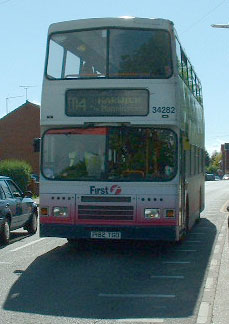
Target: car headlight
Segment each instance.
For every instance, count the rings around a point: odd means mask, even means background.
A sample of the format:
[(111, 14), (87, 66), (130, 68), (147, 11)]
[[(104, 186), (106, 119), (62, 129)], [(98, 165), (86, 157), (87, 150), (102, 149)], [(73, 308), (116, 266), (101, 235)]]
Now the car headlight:
[(56, 217), (68, 217), (68, 208), (66, 207), (61, 207), (55, 206), (57, 207), (53, 207), (53, 216)]
[(160, 218), (160, 209), (154, 209), (156, 208), (150, 209), (148, 208), (144, 210), (144, 215), (145, 219), (156, 219)]

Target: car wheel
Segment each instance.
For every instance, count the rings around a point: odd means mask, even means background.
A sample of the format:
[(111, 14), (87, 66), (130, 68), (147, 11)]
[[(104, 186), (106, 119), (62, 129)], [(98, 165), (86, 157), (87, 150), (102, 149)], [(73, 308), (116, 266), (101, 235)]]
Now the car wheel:
[(10, 222), (8, 218), (7, 219), (6, 218), (2, 227), (2, 230), (0, 234), (0, 239), (2, 243), (6, 245), (9, 244), (10, 238)]
[(28, 223), (27, 224), (25, 228), (28, 232), (30, 234), (35, 234), (37, 230), (38, 224), (37, 218), (37, 214), (34, 212), (33, 212)]

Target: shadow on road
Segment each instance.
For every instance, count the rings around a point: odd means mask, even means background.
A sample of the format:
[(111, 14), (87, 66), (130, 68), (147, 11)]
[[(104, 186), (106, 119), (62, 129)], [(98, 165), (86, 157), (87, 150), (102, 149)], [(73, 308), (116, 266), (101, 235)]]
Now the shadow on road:
[[(206, 269), (208, 264), (216, 233), (216, 228), (208, 219), (202, 219), (199, 224), (195, 226), (182, 245), (138, 243), (132, 242), (127, 243), (123, 242), (95, 242), (88, 244), (81, 250), (76, 250), (67, 244), (56, 248), (39, 257), (24, 271), (17, 269), (16, 271), (20, 276), (11, 289), (4, 305), (5, 310), (46, 315), (84, 318), (103, 319), (111, 320), (117, 318), (172, 318), (187, 317), (192, 315), (201, 290)], [(184, 278), (157, 278), (158, 275), (162, 276), (169, 275), (177, 275)], [(198, 241), (192, 244), (188, 241)]]

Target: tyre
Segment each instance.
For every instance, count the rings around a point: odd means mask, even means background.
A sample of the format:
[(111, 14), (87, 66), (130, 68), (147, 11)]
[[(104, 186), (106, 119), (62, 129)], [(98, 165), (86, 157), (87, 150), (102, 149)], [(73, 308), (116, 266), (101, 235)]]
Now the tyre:
[(0, 234), (0, 239), (2, 243), (6, 245), (9, 244), (10, 238), (10, 220), (7, 218), (6, 218), (3, 225), (2, 224), (2, 228)]
[(189, 203), (187, 199), (185, 210), (185, 219), (183, 224), (183, 228), (181, 232), (180, 233), (179, 239), (176, 243), (176, 244), (180, 244), (184, 241), (186, 237), (189, 232)]
[(199, 203), (199, 211), (198, 216), (195, 222), (196, 224), (200, 222), (201, 218), (200, 216), (201, 212), (202, 201), (201, 198), (201, 191), (200, 189)]
[(28, 223), (26, 224), (25, 228), (28, 232), (30, 234), (35, 234), (37, 230), (38, 225), (37, 214), (34, 212), (33, 212)]
[(189, 205), (187, 202), (186, 209), (186, 213), (185, 224), (185, 228), (186, 236), (189, 232)]

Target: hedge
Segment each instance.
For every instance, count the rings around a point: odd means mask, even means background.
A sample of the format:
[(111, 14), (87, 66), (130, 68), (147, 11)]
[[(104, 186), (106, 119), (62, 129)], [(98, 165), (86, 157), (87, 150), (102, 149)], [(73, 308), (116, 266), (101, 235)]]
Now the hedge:
[(28, 162), (20, 160), (1, 160), (0, 163), (0, 175), (3, 176), (8, 176), (12, 178), (21, 189), (24, 193), (26, 191), (31, 179), (30, 175), (32, 170), (32, 168)]

